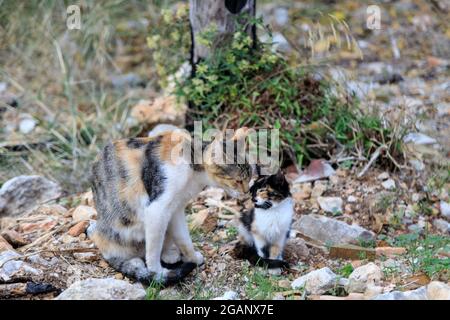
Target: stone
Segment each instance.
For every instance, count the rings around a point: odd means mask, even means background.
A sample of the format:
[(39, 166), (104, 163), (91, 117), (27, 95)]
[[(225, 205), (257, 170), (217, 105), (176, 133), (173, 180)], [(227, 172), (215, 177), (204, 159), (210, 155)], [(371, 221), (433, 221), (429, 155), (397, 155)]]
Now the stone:
[(21, 258), (20, 254), (12, 250), (8, 250), (0, 253), (0, 282), (12, 282), (16, 279), (30, 279), (35, 276), (40, 276), (44, 273), (42, 271), (34, 268), (29, 264), (20, 260), (15, 260), (12, 258)]
[(381, 286), (376, 285), (369, 283), (368, 283), (366, 287), (366, 289), (364, 293), (364, 298), (367, 299), (371, 299), (383, 293), (384, 288)]
[(79, 253), (74, 253), (73, 256), (78, 260), (82, 262), (91, 262), (97, 260), (98, 258), (97, 254), (96, 254), (93, 252), (77, 252)]
[(388, 190), (392, 190), (396, 188), (396, 184), (394, 180), (393, 179), (389, 179), (387, 180), (382, 182), (382, 185), (384, 189)]
[(309, 256), (310, 252), (310, 251), (306, 244), (304, 240), (300, 238), (291, 238), (293, 239), (288, 239), (284, 250), (284, 257), (288, 260), (297, 260), (301, 258), (305, 258)]
[(389, 179), (389, 177), (390, 177), (388, 172), (384, 172), (382, 173), (377, 176), (377, 179), (383, 181)]
[(32, 132), (35, 128), (37, 124), (37, 121), (29, 115), (25, 115), (20, 118), (22, 118), (19, 123), (19, 130), (22, 134), (26, 135)]
[(209, 209), (204, 209), (192, 214), (191, 227), (191, 228), (195, 229), (199, 229), (206, 233), (211, 232), (217, 227), (218, 218), (217, 214), (211, 212), (211, 214)]
[(348, 292), (353, 292), (364, 293), (366, 290), (368, 284), (373, 285), (378, 285), (382, 279), (383, 275), (381, 268), (371, 262), (367, 264), (357, 268), (350, 274), (347, 289)]
[(323, 195), (325, 191), (326, 191), (328, 187), (327, 183), (325, 183), (321, 181), (316, 181), (314, 184), (314, 186), (311, 192), (311, 197), (313, 198), (317, 198)]
[(343, 201), (340, 197), (318, 197), (317, 200), (320, 207), (323, 211), (334, 214), (338, 213), (342, 213), (342, 209)]
[(0, 189), (0, 216), (18, 216), (28, 211), (42, 203), (58, 198), (62, 193), (61, 187), (56, 183), (41, 176), (26, 176), (22, 175), (11, 179), (5, 182)]
[(354, 196), (350, 195), (347, 199), (347, 202), (351, 203), (355, 203), (357, 202), (357, 198)]
[(12, 250), (13, 248), (9, 242), (5, 239), (4, 238), (3, 236), (0, 236), (0, 253), (8, 250)]
[(291, 285), (292, 289), (296, 289), (305, 288), (307, 294), (320, 295), (326, 292), (331, 289), (335, 286), (337, 282), (338, 276), (331, 271), (328, 267), (324, 267), (324, 268), (313, 271), (305, 275), (300, 277), (293, 281)]
[(446, 201), (441, 200), (440, 203), (440, 212), (442, 216), (449, 220), (450, 220), (450, 203), (444, 202)]
[(302, 234), (310, 238), (326, 244), (346, 243), (355, 244), (362, 240), (368, 241), (376, 239), (374, 233), (363, 228), (357, 225), (348, 225), (347, 223), (331, 218), (315, 214), (302, 215), (301, 218), (293, 224), (293, 228)]
[(450, 300), (450, 286), (442, 282), (436, 281), (432, 281), (434, 282), (429, 283), (427, 287), (427, 296), (429, 300)]
[(372, 300), (426, 300), (428, 299), (427, 295), (427, 291), (425, 286), (424, 286), (417, 289), (408, 291), (394, 291), (386, 293), (381, 294), (374, 297)]
[[(30, 243), (30, 241), (26, 240), (23, 236), (14, 230), (7, 230), (3, 232), (2, 231), (1, 235), (4, 239), (10, 243), (14, 248), (17, 248), (26, 245)], [(1, 248), (0, 250), (1, 252)]]
[(292, 187), (292, 196), (294, 200), (298, 203), (310, 198), (312, 193), (312, 187), (311, 183), (303, 183), (299, 184), (294, 184)]
[(275, 50), (276, 49), (285, 52), (289, 52), (292, 48), (291, 46), (283, 34), (279, 32), (274, 32), (272, 35), (273, 46)]
[(130, 124), (139, 124), (144, 126), (147, 130), (160, 123), (169, 124), (181, 127), (184, 127), (185, 119), (185, 115), (187, 108), (186, 104), (178, 103), (176, 97), (172, 95), (165, 96), (159, 97), (153, 101), (145, 100), (141, 100), (132, 108), (131, 113)]
[(291, 281), (290, 281), (286, 279), (283, 279), (278, 281), (278, 287), (283, 288), (291, 288)]
[(288, 9), (286, 8), (281, 7), (275, 9), (273, 14), (274, 14), (275, 23), (279, 26), (283, 26), (287, 24), (289, 20)]
[(50, 230), (58, 224), (58, 221), (52, 217), (49, 217), (39, 222), (25, 223), (21, 223), (19, 226), (19, 231), (25, 233), (29, 233), (37, 231), (48, 231)]
[(134, 73), (126, 73), (128, 74), (111, 75), (110, 78), (111, 82), (115, 88), (134, 87), (142, 83), (142, 80), (139, 75), (138, 75)]
[(450, 233), (450, 223), (442, 219), (435, 219), (433, 222), (433, 226), (439, 231), (443, 233)]
[(375, 247), (376, 255), (376, 256), (381, 257), (381, 256), (390, 257), (398, 255), (402, 255), (406, 253), (406, 248), (400, 247), (377, 247), (376, 249)]
[(84, 221), (88, 221), (92, 219), (96, 219), (97, 215), (97, 212), (95, 208), (89, 206), (81, 205), (74, 210), (72, 214), (72, 218), (74, 222)]
[(340, 245), (334, 245), (330, 247), (330, 257), (333, 258), (353, 260), (362, 259), (374, 260), (376, 255), (375, 253), (375, 249), (362, 247), (354, 245), (348, 244), (344, 244)]
[(80, 195), (80, 200), (81, 204), (92, 207), (94, 207), (94, 205), (93, 194), (91, 190)]
[(406, 143), (412, 143), (418, 145), (422, 145), (433, 144), (437, 143), (437, 140), (426, 135), (422, 133), (409, 133), (403, 138), (403, 142)]
[(76, 237), (85, 232), (89, 225), (89, 221), (88, 220), (84, 220), (77, 223), (77, 224), (73, 226), (68, 230), (68, 234), (73, 237)]
[(336, 173), (332, 166), (324, 160), (320, 159), (315, 159), (317, 160), (312, 160), (308, 167), (301, 173), (301, 175), (293, 182), (297, 183), (301, 183), (326, 178)]
[(450, 116), (450, 103), (446, 102), (441, 102), (436, 105), (437, 114), (439, 117)]
[(239, 296), (235, 291), (226, 291), (222, 296), (214, 298), (213, 300), (237, 300)]
[(54, 300), (143, 300), (146, 296), (146, 292), (142, 285), (138, 283), (134, 284), (130, 284), (129, 282), (112, 278), (98, 279), (91, 278), (84, 280), (75, 282), (58, 296)]

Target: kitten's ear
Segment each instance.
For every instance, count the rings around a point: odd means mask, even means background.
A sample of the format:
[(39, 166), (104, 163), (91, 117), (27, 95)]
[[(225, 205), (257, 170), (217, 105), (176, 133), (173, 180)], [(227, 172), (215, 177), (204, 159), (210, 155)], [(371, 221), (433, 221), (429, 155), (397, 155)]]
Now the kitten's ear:
[(243, 127), (238, 129), (237, 129), (235, 133), (231, 139), (232, 140), (236, 141), (239, 140), (246, 138), (249, 133), (249, 131), (248, 127)]

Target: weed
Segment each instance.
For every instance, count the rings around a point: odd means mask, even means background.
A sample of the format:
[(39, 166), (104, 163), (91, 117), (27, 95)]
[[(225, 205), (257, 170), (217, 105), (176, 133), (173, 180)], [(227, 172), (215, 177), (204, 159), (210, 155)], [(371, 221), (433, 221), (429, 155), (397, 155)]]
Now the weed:
[(346, 278), (348, 278), (353, 271), (354, 270), (353, 266), (349, 263), (347, 264), (339, 269), (338, 269), (337, 273), (343, 277)]
[(431, 278), (437, 278), (441, 276), (448, 278), (449, 277), (450, 263), (450, 258), (446, 257), (440, 257), (438, 254), (439, 250), (450, 250), (450, 238), (445, 236), (426, 234), (422, 236), (416, 233), (411, 233), (398, 236), (395, 240), (395, 245), (407, 248), (406, 260), (410, 269), (413, 274), (420, 272), (424, 272)]

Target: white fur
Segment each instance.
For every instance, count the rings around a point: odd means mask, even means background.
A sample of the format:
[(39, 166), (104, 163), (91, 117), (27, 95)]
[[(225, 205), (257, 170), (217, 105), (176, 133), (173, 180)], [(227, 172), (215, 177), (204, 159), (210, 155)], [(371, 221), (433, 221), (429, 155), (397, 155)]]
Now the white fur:
[[(137, 207), (138, 218), (145, 230), (145, 241), (146, 245), (145, 254), (145, 258), (148, 270), (162, 277), (168, 270), (162, 268), (160, 261), (161, 257), (169, 259), (164, 262), (171, 263), (175, 262), (177, 252), (173, 252), (173, 244), (179, 248), (185, 262), (193, 262), (200, 265), (203, 261), (203, 257), (200, 252), (195, 251), (189, 232), (184, 210), (189, 200), (195, 196), (207, 185), (213, 184), (204, 172), (195, 172), (187, 162), (175, 165), (169, 164), (162, 164), (162, 174), (166, 177), (163, 194), (148, 205), (148, 196), (143, 197)], [(168, 252), (163, 253), (163, 248)]]

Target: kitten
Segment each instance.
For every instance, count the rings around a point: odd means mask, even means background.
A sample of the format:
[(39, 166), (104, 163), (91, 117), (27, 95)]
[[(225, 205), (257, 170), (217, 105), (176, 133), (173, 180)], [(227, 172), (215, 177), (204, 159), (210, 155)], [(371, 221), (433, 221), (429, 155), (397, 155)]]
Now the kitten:
[(252, 264), (265, 265), (271, 268), (287, 267), (287, 263), (283, 261), (282, 255), (286, 241), (289, 236), (294, 210), (294, 202), (291, 197), (289, 185), (281, 171), (273, 175), (260, 177), (251, 185), (250, 190), (254, 204), (254, 208), (243, 212), (240, 217), (239, 224), (239, 243), (237, 248), (238, 256), (249, 260)]
[[(143, 282), (155, 281), (165, 285), (177, 283), (199, 265), (203, 263), (202, 253), (195, 251), (189, 232), (184, 211), (186, 204), (206, 186), (219, 186), (231, 192), (248, 193), (251, 170), (248, 164), (217, 164), (212, 161), (205, 161), (201, 164), (192, 164), (191, 156), (187, 157), (182, 151), (192, 147), (192, 142), (189, 134), (181, 130), (165, 130), (146, 138), (135, 138), (115, 141), (106, 145), (99, 155), (93, 166), (92, 179), (92, 187), (95, 204), (98, 214), (98, 220), (92, 235), (92, 239), (111, 266), (128, 276)], [(235, 144), (241, 139), (245, 139), (246, 127), (236, 132), (235, 136), (230, 141), (220, 141), (219, 145), (224, 146), (229, 142)], [(211, 154), (216, 140), (211, 143), (203, 145), (204, 154)], [(176, 264), (174, 269), (164, 268), (169, 264)], [(175, 152), (180, 144), (184, 147), (181, 151)]]

